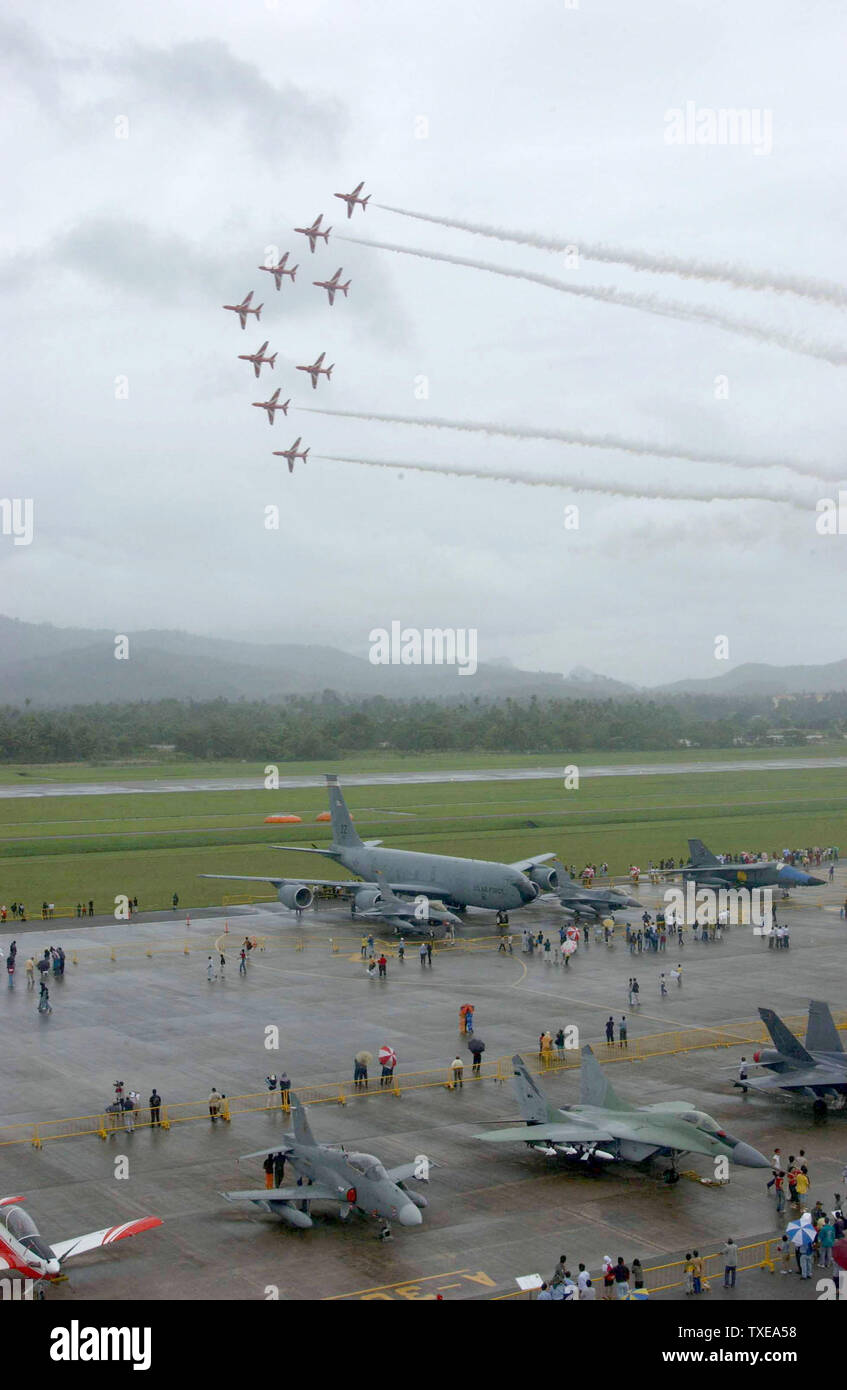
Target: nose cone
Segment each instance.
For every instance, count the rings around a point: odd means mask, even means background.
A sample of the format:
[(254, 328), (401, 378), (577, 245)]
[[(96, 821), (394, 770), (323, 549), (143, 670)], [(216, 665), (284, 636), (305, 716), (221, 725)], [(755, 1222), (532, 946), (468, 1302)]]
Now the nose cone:
[(732, 1150), (731, 1161), (737, 1165), (755, 1168), (771, 1168), (770, 1161), (752, 1146), (745, 1143), (738, 1142)]
[(45, 1276), (52, 1277), (58, 1276), (61, 1272), (61, 1266), (59, 1260), (55, 1258), (45, 1262)]
[(825, 882), (823, 878), (816, 877), (789, 865), (781, 868), (778, 873), (778, 880), (780, 884), (802, 886), (823, 886)]
[(413, 1204), (410, 1201), (402, 1206), (399, 1210), (397, 1218), (402, 1225), (409, 1227), (414, 1226), (418, 1226), (422, 1224), (422, 1212)]

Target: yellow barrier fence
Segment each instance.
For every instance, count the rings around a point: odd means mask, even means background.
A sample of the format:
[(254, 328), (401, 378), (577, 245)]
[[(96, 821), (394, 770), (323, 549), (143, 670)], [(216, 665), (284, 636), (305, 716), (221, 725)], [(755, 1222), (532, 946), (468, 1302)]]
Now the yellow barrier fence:
[[(685, 1259), (678, 1259), (667, 1263), (643, 1267), (644, 1287), (648, 1294), (663, 1292), (685, 1285)], [(775, 1247), (779, 1237), (772, 1237), (759, 1240), (739, 1246), (739, 1262), (737, 1267), (739, 1272), (762, 1269), (775, 1273)], [(706, 1286), (723, 1278), (724, 1257), (722, 1250), (701, 1256), (703, 1264), (703, 1279)], [(603, 1276), (601, 1270), (590, 1275), (599, 1300), (603, 1294)], [(506, 1294), (496, 1295), (492, 1301), (505, 1301), (511, 1299), (528, 1297), (524, 1291), (518, 1290)], [(632, 1275), (629, 1285), (632, 1289)]]

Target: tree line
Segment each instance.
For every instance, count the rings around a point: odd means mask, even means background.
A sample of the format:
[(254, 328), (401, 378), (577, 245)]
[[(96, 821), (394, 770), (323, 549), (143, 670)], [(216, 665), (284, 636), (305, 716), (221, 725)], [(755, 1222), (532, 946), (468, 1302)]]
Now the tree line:
[(45, 763), (149, 757), (164, 746), (185, 759), (301, 761), (380, 750), (399, 753), (456, 752), (570, 753), (594, 749), (668, 750), (682, 746), (728, 748), (741, 744), (768, 745), (778, 734), (785, 743), (804, 743), (810, 733), (837, 739), (847, 734), (847, 692), (795, 698), (775, 706), (770, 698), (681, 696), (670, 699), (473, 699), (458, 703), (390, 700), (384, 697), (348, 698), (327, 690), (315, 696), (292, 696), (281, 701), (169, 700), (121, 704), (94, 704), (50, 711), (0, 707), (0, 762)]

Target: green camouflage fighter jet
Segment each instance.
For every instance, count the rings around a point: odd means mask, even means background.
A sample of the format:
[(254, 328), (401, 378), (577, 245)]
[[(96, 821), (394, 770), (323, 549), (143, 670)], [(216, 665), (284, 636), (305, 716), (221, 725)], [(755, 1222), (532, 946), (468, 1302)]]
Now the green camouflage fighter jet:
[(667, 1181), (678, 1180), (676, 1164), (681, 1154), (692, 1153), (725, 1158), (731, 1163), (749, 1167), (770, 1168), (768, 1159), (754, 1148), (727, 1134), (714, 1119), (685, 1101), (671, 1101), (636, 1107), (619, 1098), (609, 1083), (590, 1046), (583, 1047), (580, 1080), (580, 1104), (558, 1108), (551, 1106), (519, 1055), (513, 1056), (514, 1087), (524, 1124), (476, 1135), (478, 1139), (496, 1143), (523, 1142), (547, 1155), (586, 1162), (600, 1160), (639, 1163), (658, 1155), (672, 1160)]

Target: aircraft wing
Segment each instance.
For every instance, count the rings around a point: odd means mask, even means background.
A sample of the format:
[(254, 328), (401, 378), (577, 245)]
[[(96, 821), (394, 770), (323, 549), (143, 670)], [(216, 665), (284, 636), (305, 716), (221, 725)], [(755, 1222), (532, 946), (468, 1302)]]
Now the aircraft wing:
[(608, 1142), (617, 1137), (608, 1131), (583, 1124), (564, 1124), (552, 1122), (548, 1124), (517, 1125), (508, 1129), (490, 1131), (478, 1134), (474, 1137), (488, 1142), (579, 1143)]
[(262, 1202), (311, 1202), (317, 1200), (339, 1202), (343, 1200), (337, 1188), (314, 1183), (300, 1186), (295, 1185), (269, 1189), (262, 1188), (258, 1189), (225, 1192), (221, 1194), (228, 1200), (234, 1202), (239, 1201)]
[(521, 872), (525, 872), (535, 865), (541, 863), (557, 858), (556, 852), (547, 852), (524, 859), (510, 864), (508, 866)]
[[(427, 1181), (428, 1179), (418, 1177), (419, 1166), (417, 1162), (413, 1161), (393, 1167), (387, 1170), (387, 1176), (392, 1182), (399, 1183), (414, 1177), (421, 1181)], [(428, 1159), (428, 1168), (440, 1166)]]
[(121, 1239), (161, 1226), (163, 1222), (159, 1217), (148, 1216), (60, 1242), (52, 1244), (53, 1253), (58, 1260), (62, 1261), (97, 1248), (110, 1245)]
[(838, 1070), (822, 1066), (810, 1068), (795, 1069), (767, 1076), (747, 1077), (745, 1081), (739, 1083), (761, 1091), (788, 1090), (789, 1089), (826, 1086), (839, 1086), (847, 1088), (847, 1067)]

